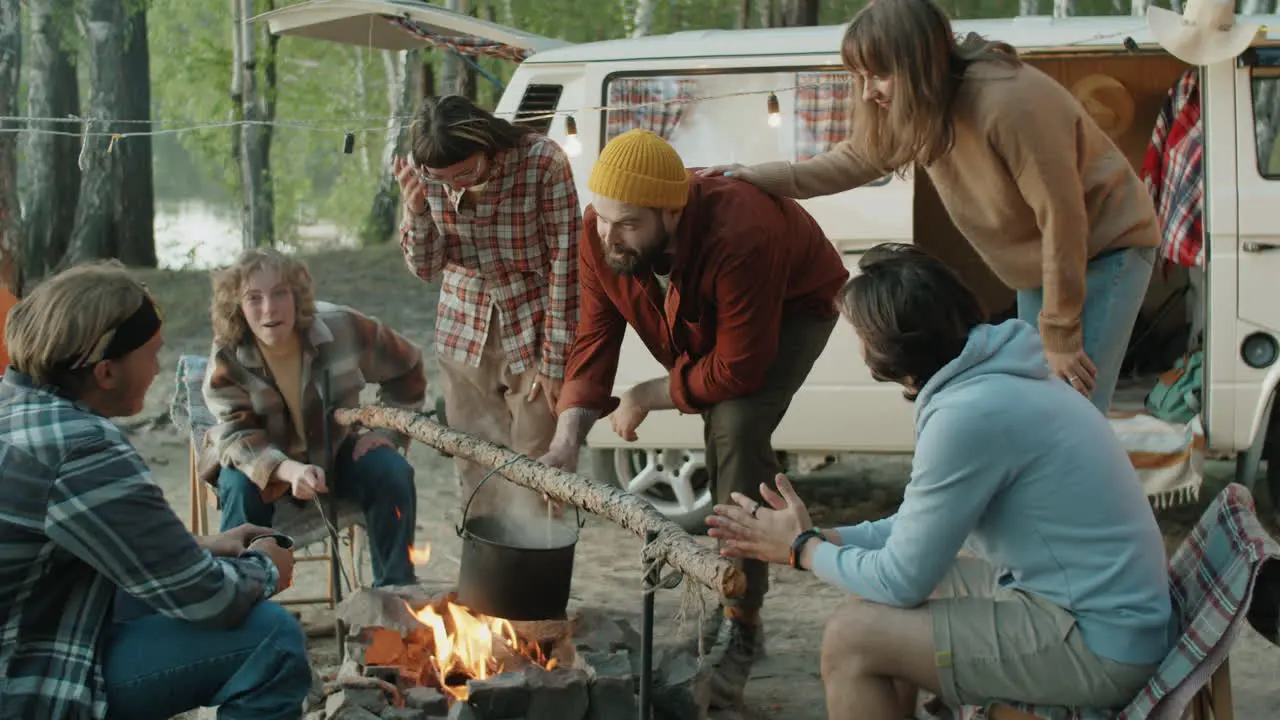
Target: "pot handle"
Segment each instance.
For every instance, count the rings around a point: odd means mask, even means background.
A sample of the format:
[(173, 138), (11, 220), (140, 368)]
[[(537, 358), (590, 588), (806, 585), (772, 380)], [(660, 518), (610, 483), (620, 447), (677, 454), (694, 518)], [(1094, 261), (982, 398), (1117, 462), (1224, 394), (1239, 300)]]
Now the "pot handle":
[[(455, 530), (458, 536), (462, 537), (464, 528), (468, 519), (470, 506), (483, 485), (501, 470), (520, 460), (529, 459), (524, 453), (519, 453), (514, 457), (489, 471), (476, 486), (464, 505), (462, 517), (460, 525), (455, 526)], [(575, 504), (574, 508), (577, 528), (580, 530), (586, 525), (579, 509)]]

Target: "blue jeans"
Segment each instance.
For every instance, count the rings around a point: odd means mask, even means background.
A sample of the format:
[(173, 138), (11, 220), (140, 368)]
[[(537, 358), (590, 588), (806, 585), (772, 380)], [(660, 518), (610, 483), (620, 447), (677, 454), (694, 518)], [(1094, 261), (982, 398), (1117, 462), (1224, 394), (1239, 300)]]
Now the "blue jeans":
[[(352, 459), (355, 439), (352, 435), (338, 450), (333, 476), (326, 478), (329, 489), (336, 498), (355, 500), (363, 508), (368, 528), (374, 587), (415, 583), (416, 577), (409, 553), (416, 526), (416, 490), (413, 467), (396, 450), (389, 447), (379, 447), (367, 453), (357, 461)], [(263, 501), (260, 491), (245, 474), (233, 468), (223, 467), (218, 478), (218, 488), (221, 507), (221, 530), (225, 531), (246, 523), (270, 527), (274, 513), (274, 506)], [(282, 498), (279, 502), (291, 502), (291, 498)]]
[(298, 720), (312, 683), (304, 632), (298, 622), (279, 603), (260, 601), (237, 628), (221, 629), (162, 616), (135, 598), (118, 591), (116, 599), (116, 619), (103, 632), (102, 663), (106, 687), (109, 720), (163, 720), (195, 708), (218, 706), (220, 720)]
[[(1098, 255), (1087, 264), (1086, 293), (1081, 320), (1084, 351), (1098, 369), (1095, 389), (1091, 397), (1093, 404), (1105, 414), (1109, 409), (1132, 332), (1152, 275), (1156, 253), (1156, 248), (1127, 248)], [(1036, 328), (1043, 303), (1043, 289), (1017, 291), (1017, 309), (1019, 318)]]

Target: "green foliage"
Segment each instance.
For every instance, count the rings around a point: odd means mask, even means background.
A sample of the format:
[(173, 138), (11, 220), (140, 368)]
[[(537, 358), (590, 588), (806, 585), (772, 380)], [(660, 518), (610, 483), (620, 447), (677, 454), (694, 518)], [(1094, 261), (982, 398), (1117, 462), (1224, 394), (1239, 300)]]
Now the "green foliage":
[[(278, 44), (277, 121), (308, 127), (275, 127), (271, 159), (276, 203), (277, 241), (297, 240), (297, 226), (319, 222), (335, 224), (346, 233), (356, 234), (367, 215), (377, 180), (388, 104), (384, 64), (379, 51), (286, 36)], [(233, 69), (232, 26), (228, 0), (124, 0), (130, 8), (147, 5), (156, 118), (165, 127), (203, 122), (225, 122), (240, 116), (229, 95)], [(635, 0), (471, 0), (477, 15), (538, 34), (580, 42), (624, 38), (634, 21)], [(171, 142), (157, 142), (157, 182), (160, 193), (199, 193), (199, 198), (239, 205), (240, 177), (232, 150), (233, 129), (222, 126), (186, 133), (176, 139), (190, 158), (190, 163), (168, 162), (176, 150)], [(742, 0), (655, 0), (653, 33), (736, 27)], [(1018, 12), (1018, 0), (940, 0), (954, 18), (1010, 17)], [(832, 25), (847, 22), (867, 0), (821, 0), (821, 21)], [(506, 83), (517, 66), (502, 60), (483, 58), (476, 62), (488, 73)], [(69, 42), (83, 43), (73, 19), (74, 2), (56, 2)], [(482, 105), (494, 107), (502, 92), (482, 76), (477, 76), (477, 96)], [(1080, 14), (1109, 14), (1116, 11), (1111, 0), (1077, 0)], [(265, 90), (261, 64), (267, 45), (262, 29), (255, 44), (259, 59), (259, 88)], [(355, 152), (349, 156), (341, 152), (344, 132), (356, 134)], [(761, 0), (753, 0), (748, 26), (759, 27)], [(427, 52), (423, 54), (439, 74), (442, 52)], [(199, 174), (199, 182), (165, 176), (175, 171)], [(1040, 0), (1042, 13), (1049, 13), (1052, 0)], [(256, 12), (266, 11), (266, 1), (258, 0)], [(283, 6), (302, 0), (276, 0), (276, 5)]]
[[(276, 121), (298, 125), (274, 128), (271, 155), (275, 197), (275, 218), (278, 242), (296, 241), (297, 226), (321, 222), (333, 223), (346, 232), (354, 232), (367, 212), (377, 172), (388, 105), (384, 66), (377, 52), (363, 51), (363, 62), (357, 62), (355, 47), (285, 36), (279, 40), (277, 56)], [(232, 23), (227, 1), (190, 3), (185, 0), (153, 0), (150, 27), (153, 90), (157, 118), (166, 127), (233, 120), (240, 115), (230, 95), (233, 68)], [(179, 139), (201, 174), (224, 189), (226, 197), (239, 199), (241, 180), (232, 145), (236, 132), (227, 126), (182, 133)], [(258, 90), (264, 94), (267, 90), (263, 69), (267, 51), (265, 30), (259, 30), (255, 43), (258, 61)], [(344, 132), (356, 133), (356, 152), (350, 156), (342, 153)], [(370, 162), (367, 172), (360, 163), (360, 155), (367, 146)], [(356, 93), (357, 74), (364, 74), (365, 94)], [(258, 2), (259, 13), (266, 3)]]

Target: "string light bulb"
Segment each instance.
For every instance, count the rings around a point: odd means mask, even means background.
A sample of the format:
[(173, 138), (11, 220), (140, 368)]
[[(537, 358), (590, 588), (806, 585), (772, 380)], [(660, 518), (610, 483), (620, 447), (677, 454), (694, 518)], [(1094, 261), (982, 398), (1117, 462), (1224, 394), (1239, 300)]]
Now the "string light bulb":
[(770, 92), (767, 99), (768, 121), (768, 125), (775, 128), (780, 127), (782, 120), (780, 110), (779, 100), (774, 92)]
[(566, 136), (563, 148), (568, 156), (575, 157), (581, 153), (582, 147), (577, 135), (576, 120), (571, 116), (566, 116), (565, 121)]

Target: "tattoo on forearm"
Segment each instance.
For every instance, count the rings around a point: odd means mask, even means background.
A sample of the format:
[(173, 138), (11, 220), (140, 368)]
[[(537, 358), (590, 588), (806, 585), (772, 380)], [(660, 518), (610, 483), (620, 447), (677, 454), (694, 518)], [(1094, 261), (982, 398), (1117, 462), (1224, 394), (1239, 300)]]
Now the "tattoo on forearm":
[(552, 444), (556, 446), (571, 444), (575, 447), (581, 447), (585, 440), (591, 428), (600, 415), (600, 411), (582, 407), (574, 407), (566, 410), (560, 414)]

